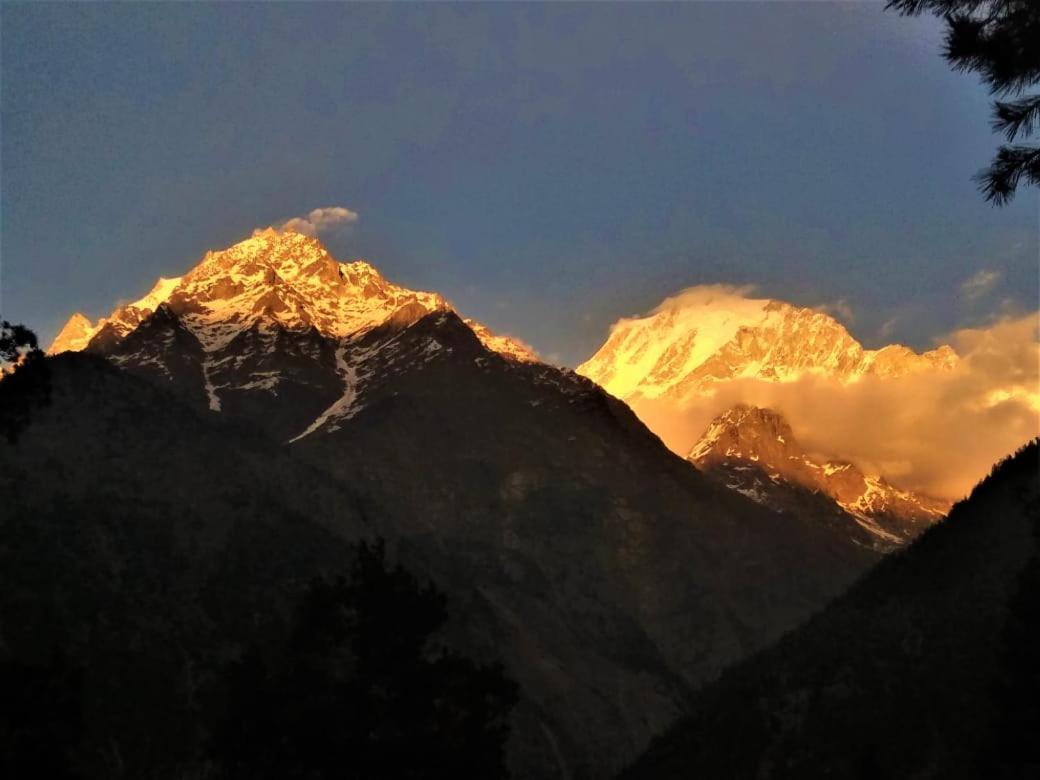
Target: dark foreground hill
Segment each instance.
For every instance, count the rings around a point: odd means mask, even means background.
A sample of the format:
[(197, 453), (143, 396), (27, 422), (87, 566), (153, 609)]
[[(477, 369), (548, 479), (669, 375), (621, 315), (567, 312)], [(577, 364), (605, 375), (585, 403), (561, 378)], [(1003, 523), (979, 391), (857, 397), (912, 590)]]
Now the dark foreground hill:
[(623, 776), (627, 778), (725, 777), (729, 778), (1040, 777), (1040, 678), (1036, 667), (1040, 654), (1040, 467), (1036, 440), (1005, 461), (941, 522), (904, 552), (889, 556), (843, 597), (773, 647), (736, 666), (698, 696), (693, 712), (662, 738)]
[(70, 666), (82, 670), (83, 772), (92, 777), (173, 777), (198, 758), (204, 731), (205, 694), (215, 675), (242, 643), (276, 630), (291, 600), (315, 574), (340, 571), (349, 554), (346, 540), (364, 535), (365, 525), (349, 496), (309, 467), (296, 462), (260, 437), (203, 419), (164, 392), (91, 356), (70, 355), (51, 360), (53, 403), (38, 411), (17, 444), (0, 443), (0, 655), (19, 664), (46, 664), (54, 651), (64, 654)]
[[(18, 524), (34, 526), (36, 515), (64, 501), (59, 517), (75, 531), (38, 537), (39, 546), (74, 544), (74, 556), (88, 572), (128, 571), (141, 564), (133, 545), (163, 543), (191, 565), (147, 566), (150, 588), (194, 617), (203, 593), (226, 592), (228, 598), (251, 598), (270, 575), (255, 548), (284, 556), (283, 571), (303, 578), (363, 532), (386, 538), (388, 555), (447, 594), (450, 615), (442, 639), (478, 664), (500, 660), (520, 689), (507, 752), (514, 777), (604, 777), (619, 771), (679, 714), (689, 693), (734, 661), (765, 646), (829, 601), (880, 556), (833, 527), (793, 513), (778, 514), (713, 481), (673, 454), (620, 402), (586, 378), (543, 364), (459, 315), (440, 296), (395, 286), (365, 262), (339, 263), (314, 238), (270, 231), (207, 256), (182, 279), (161, 281), (153, 294), (84, 330), (72, 340), (109, 363), (54, 361), (55, 401), (14, 447), (0, 451), (0, 464), (22, 488), (8, 508)], [(229, 539), (222, 559), (206, 554), (206, 542), (231, 522), (224, 517), (240, 505), (241, 538)], [(281, 513), (274, 533), (249, 519), (252, 510), (264, 519), (281, 506), (304, 528), (299, 547)], [(49, 614), (95, 637), (100, 625), (89, 608)], [(72, 598), (77, 579), (60, 577), (63, 587), (34, 597), (41, 612)], [(112, 552), (95, 526), (118, 528), (128, 542)], [(134, 630), (152, 632), (151, 612), (130, 610)], [(195, 566), (223, 585), (204, 590)], [(334, 540), (304, 555), (319, 532)], [(156, 526), (141, 542), (132, 534)], [(4, 535), (21, 548), (23, 534)]]
[[(461, 330), (450, 360), (397, 374), (393, 382), (371, 390), (368, 409), (339, 431), (285, 447), (242, 420), (213, 414), (93, 356), (71, 354), (50, 359), (53, 402), (37, 412), (16, 445), (0, 443), (0, 568), (0, 644), (6, 657), (42, 662), (56, 646), (88, 671), (85, 707), (92, 777), (180, 777), (201, 751), (206, 690), (220, 667), (265, 629), (275, 633), (293, 595), (316, 573), (341, 571), (352, 542), (363, 536), (386, 536), (389, 551), (422, 578), (430, 578), (448, 595), (449, 619), (444, 640), (481, 664), (501, 659), (520, 689), (508, 751), (514, 777), (602, 776), (629, 759), (674, 717), (693, 683), (772, 639), (842, 587), (872, 559), (796, 518), (780, 517), (708, 482), (645, 431), (626, 408), (590, 385), (579, 394), (560, 393), (546, 367), (513, 365), (486, 353)], [(399, 343), (427, 343), (429, 327), (453, 327), (431, 317), (406, 330)], [(496, 426), (503, 408), (514, 412)]]

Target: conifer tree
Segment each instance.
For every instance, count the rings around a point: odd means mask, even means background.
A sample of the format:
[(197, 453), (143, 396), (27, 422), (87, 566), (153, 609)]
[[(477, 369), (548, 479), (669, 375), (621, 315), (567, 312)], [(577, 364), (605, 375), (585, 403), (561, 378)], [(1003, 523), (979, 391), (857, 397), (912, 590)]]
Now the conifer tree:
[(976, 177), (987, 200), (1001, 206), (1012, 199), (1020, 182), (1040, 187), (1040, 145), (1022, 143), (1040, 129), (1040, 94), (1030, 91), (1040, 80), (1040, 2), (1036, 0), (889, 0), (887, 7), (905, 15), (934, 14), (945, 22), (944, 56), (956, 71), (977, 72), (995, 97), (992, 111), (994, 131), (1002, 133), (1008, 142), (1000, 146), (990, 167)]
[(227, 778), (263, 779), (321, 778), (500, 778), (506, 776), (504, 752), (508, 717), (516, 699), (516, 689), (497, 666), (483, 666), (432, 645), (433, 636), (446, 620), (445, 598), (430, 585), (423, 586), (403, 568), (386, 568), (382, 543), (359, 546), (349, 577), (313, 581), (302, 600), (291, 635), (282, 650), (266, 655), (255, 645), (227, 670), (227, 708), (214, 733), (211, 753)]
[(10, 443), (14, 443), (28, 422), (33, 407), (49, 402), (50, 387), (49, 374), (44, 353), (39, 348), (36, 335), (23, 325), (13, 324), (0, 320), (0, 432)]

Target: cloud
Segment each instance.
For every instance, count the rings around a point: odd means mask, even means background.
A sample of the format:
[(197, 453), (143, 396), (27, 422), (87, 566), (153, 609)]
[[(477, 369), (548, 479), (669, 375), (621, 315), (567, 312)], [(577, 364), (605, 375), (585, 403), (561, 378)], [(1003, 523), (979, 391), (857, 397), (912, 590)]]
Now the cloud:
[(846, 324), (852, 323), (855, 319), (854, 312), (846, 299), (843, 298), (838, 300), (816, 306), (815, 309), (831, 316)]
[(962, 358), (954, 369), (893, 378), (868, 377), (847, 385), (816, 376), (789, 383), (776, 383), (755, 379), (740, 379), (718, 384), (714, 397), (698, 399), (681, 408), (658, 400), (634, 400), (635, 412), (675, 451), (685, 456), (714, 416), (740, 402), (775, 408), (787, 418), (803, 446), (819, 456), (849, 459), (869, 472), (883, 474), (900, 486), (952, 499), (961, 498), (999, 459), (1040, 433), (1040, 311), (1021, 317), (1005, 319), (986, 327), (959, 330), (946, 337)]
[(968, 302), (974, 302), (990, 293), (1003, 277), (1003, 272), (994, 270), (982, 269), (960, 285), (960, 289), (963, 296)]
[[(721, 283), (698, 285), (686, 288), (676, 294), (665, 299), (650, 311), (630, 317), (621, 318), (610, 324), (610, 333), (635, 321), (669, 311), (680, 312), (685, 309), (716, 304), (721, 307), (743, 303), (758, 290), (755, 285), (734, 285)], [(592, 322), (592, 315), (585, 315), (584, 322)]]
[(750, 297), (757, 292), (757, 287), (753, 285), (705, 284), (687, 288), (675, 295), (667, 298), (651, 311), (647, 316), (670, 310), (679, 310), (690, 307), (729, 303), (735, 301), (741, 301)]
[[(646, 317), (666, 311), (677, 311), (687, 308), (693, 308), (711, 305), (723, 306), (745, 302), (759, 294), (759, 288), (755, 284), (739, 285), (717, 283), (697, 285), (689, 287), (672, 296), (668, 297), (652, 310), (641, 317)], [(855, 315), (847, 299), (843, 298), (812, 307), (847, 324), (855, 321)], [(631, 317), (614, 322), (612, 329), (625, 322), (631, 322)]]
[(878, 329), (878, 337), (882, 339), (887, 339), (894, 331), (899, 321), (899, 317), (898, 315), (885, 321)]
[(282, 232), (294, 232), (314, 237), (319, 234), (347, 228), (359, 220), (358, 213), (347, 208), (339, 206), (326, 207), (314, 209), (307, 214), (289, 219), (277, 227)]

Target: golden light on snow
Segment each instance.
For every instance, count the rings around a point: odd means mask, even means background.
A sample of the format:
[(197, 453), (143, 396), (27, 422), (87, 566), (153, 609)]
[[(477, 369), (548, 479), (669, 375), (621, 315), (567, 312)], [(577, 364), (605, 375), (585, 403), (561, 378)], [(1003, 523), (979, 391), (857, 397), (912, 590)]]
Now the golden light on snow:
[[(347, 360), (343, 346), (346, 340), (396, 318), (416, 319), (429, 313), (454, 311), (448, 301), (437, 293), (409, 289), (389, 282), (367, 261), (339, 262), (310, 232), (288, 224), (281, 229), (267, 228), (224, 250), (207, 252), (199, 263), (182, 277), (160, 278), (149, 293), (93, 323), (78, 312), (70, 318), (50, 347), (50, 353), (82, 350), (103, 330), (115, 339), (123, 339), (164, 303), (174, 311), (181, 325), (197, 339), (205, 355), (201, 364), (202, 382), (211, 411), (222, 412), (221, 392), (228, 390), (275, 390), (280, 378), (279, 371), (255, 371), (249, 383), (227, 386), (215, 378), (224, 362), (218, 353), (235, 339), (255, 329), (267, 334), (274, 325), (296, 333), (314, 328), (323, 336), (338, 342), (336, 370), (344, 384), (344, 395), (298, 438), (350, 414), (359, 380), (358, 354)], [(535, 352), (518, 340), (496, 333), (472, 319), (463, 320), (486, 348), (520, 361), (536, 360)], [(312, 211), (306, 218), (313, 227), (356, 221), (356, 213), (333, 207)]]
[(960, 498), (1000, 458), (1040, 433), (1040, 349), (1036, 314), (948, 334), (948, 345), (919, 355), (897, 344), (878, 350), (864, 350), (842, 325), (823, 313), (749, 297), (746, 289), (715, 286), (691, 289), (667, 301), (645, 317), (618, 321), (603, 348), (578, 370), (627, 400), (644, 422), (676, 453), (685, 456), (714, 417), (739, 403), (777, 409), (787, 418), (802, 444), (822, 457), (851, 460), (868, 473), (881, 474), (906, 488), (952, 499)]

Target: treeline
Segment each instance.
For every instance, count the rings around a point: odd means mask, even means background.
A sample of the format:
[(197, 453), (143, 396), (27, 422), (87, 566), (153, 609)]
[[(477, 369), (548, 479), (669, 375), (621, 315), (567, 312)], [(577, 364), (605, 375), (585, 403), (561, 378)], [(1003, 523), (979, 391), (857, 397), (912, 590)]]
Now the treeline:
[[(202, 724), (196, 752), (179, 764), (166, 761), (149, 768), (149, 777), (233, 779), (411, 778), (506, 777), (504, 748), (517, 690), (498, 665), (479, 665), (437, 644), (436, 636), (447, 617), (445, 599), (432, 585), (422, 585), (405, 569), (387, 566), (382, 542), (358, 545), (348, 572), (336, 578), (317, 578), (305, 589), (280, 637), (268, 636), (239, 648), (206, 688), (198, 691)], [(84, 700), (91, 682), (92, 666), (56, 647), (47, 659), (0, 657), (0, 776), (7, 778), (78, 778), (118, 776), (129, 756), (120, 756), (119, 740), (103, 741), (85, 722)], [(106, 684), (101, 696), (119, 698), (119, 688)]]

